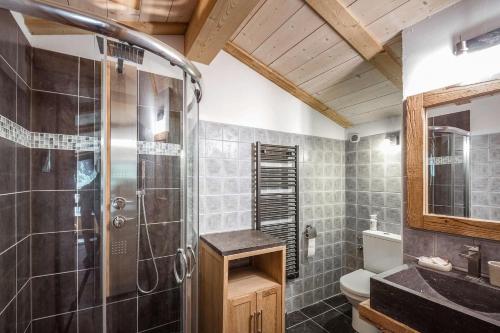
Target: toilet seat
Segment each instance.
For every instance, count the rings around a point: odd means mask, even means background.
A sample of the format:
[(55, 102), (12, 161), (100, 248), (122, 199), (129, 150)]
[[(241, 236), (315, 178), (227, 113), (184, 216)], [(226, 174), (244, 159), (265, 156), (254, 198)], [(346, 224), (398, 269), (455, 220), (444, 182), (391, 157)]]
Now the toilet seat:
[(370, 297), (370, 278), (375, 275), (375, 273), (362, 269), (360, 269), (345, 275), (340, 278), (340, 287), (343, 292), (350, 294), (359, 300), (366, 299)]

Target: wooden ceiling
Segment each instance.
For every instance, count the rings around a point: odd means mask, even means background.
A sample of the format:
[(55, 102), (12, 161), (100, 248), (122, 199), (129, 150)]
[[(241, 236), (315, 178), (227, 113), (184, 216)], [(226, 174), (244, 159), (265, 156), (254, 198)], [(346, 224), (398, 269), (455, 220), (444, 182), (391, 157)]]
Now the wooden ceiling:
[(335, 120), (343, 125), (356, 124), (372, 121), (402, 113), (401, 31), (406, 28), (455, 3), (460, 0), (284, 0), (262, 0), (244, 24), (231, 38), (231, 43), (242, 53), (274, 71), (277, 76), (285, 79), (293, 85), (327, 107), (329, 111), (337, 114), (343, 121)]
[[(402, 114), (402, 80), (401, 59), (402, 53), (401, 30), (461, 0), (56, 0), (65, 5), (117, 20), (150, 34), (185, 34), (185, 53), (191, 59), (208, 64), (222, 48), (258, 72), (329, 118), (345, 127)], [(43, 24), (35, 22), (31, 26), (40, 28)], [(50, 33), (42, 29), (40, 33)]]
[(165, 23), (169, 22), (176, 23), (189, 23), (197, 2), (196, 0), (50, 0), (73, 8), (93, 13), (105, 17), (121, 21), (150, 22), (160, 22)]

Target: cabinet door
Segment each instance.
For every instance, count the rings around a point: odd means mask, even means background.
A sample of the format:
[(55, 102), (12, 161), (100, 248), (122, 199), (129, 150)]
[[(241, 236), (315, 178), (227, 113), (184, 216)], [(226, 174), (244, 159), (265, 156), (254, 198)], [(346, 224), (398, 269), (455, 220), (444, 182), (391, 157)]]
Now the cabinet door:
[(229, 300), (229, 315), (227, 319), (227, 326), (230, 329), (226, 332), (237, 333), (254, 333), (255, 331), (256, 317), (255, 319), (256, 307), (256, 295), (252, 293), (246, 296), (240, 298)]
[(282, 327), (282, 312), (281, 287), (277, 286), (257, 293), (257, 330), (256, 328), (257, 333), (281, 333)]

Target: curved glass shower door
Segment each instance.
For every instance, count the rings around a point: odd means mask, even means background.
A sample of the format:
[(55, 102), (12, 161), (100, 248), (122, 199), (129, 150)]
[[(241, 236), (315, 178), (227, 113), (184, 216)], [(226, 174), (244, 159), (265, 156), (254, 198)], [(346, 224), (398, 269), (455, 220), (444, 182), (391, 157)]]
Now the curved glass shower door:
[(132, 64), (127, 59), (120, 65), (120, 54), (130, 54), (129, 45), (120, 45), (115, 58), (109, 48), (106, 74), (107, 104), (108, 125), (104, 138), (108, 148), (107, 163), (110, 172), (105, 178), (109, 185), (109, 195), (105, 220), (108, 224), (104, 231), (106, 242), (103, 243), (105, 318), (107, 332), (140, 332), (153, 330), (157, 332), (196, 332), (196, 316), (198, 229), (198, 110), (194, 91), (182, 71), (156, 56), (144, 51), (142, 61)]
[(4, 10), (0, 12), (0, 89), (0, 259), (0, 332), (79, 333), (196, 332), (196, 320), (198, 228), (198, 104), (190, 78), (166, 60), (124, 43), (92, 34), (68, 35), (30, 35), (22, 16)]

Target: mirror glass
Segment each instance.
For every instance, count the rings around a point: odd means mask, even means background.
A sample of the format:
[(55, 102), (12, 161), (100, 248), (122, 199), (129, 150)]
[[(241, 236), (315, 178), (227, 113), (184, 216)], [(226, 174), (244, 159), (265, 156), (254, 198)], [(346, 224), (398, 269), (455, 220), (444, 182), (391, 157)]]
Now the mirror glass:
[(428, 135), (427, 144), (427, 201), (428, 213), (433, 214), (488, 220), (500, 221), (500, 94), (490, 96), (476, 97), (458, 104), (448, 104), (426, 110)]

